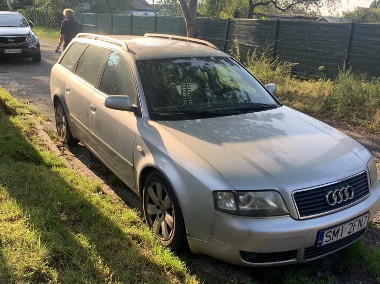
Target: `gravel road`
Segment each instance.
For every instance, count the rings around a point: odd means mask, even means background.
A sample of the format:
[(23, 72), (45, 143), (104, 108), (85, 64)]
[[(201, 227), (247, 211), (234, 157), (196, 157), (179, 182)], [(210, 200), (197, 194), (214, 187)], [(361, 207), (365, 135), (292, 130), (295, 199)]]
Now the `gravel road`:
[[(42, 59), (41, 63), (33, 63), (31, 59), (5, 60), (0, 61), (0, 84), (19, 100), (30, 103), (42, 112), (47, 119), (43, 127), (48, 130), (54, 130), (54, 111), (50, 97), (49, 84), (50, 70), (60, 55), (54, 52), (56, 46), (55, 42), (41, 40)], [(105, 192), (123, 200), (127, 206), (141, 210), (139, 199), (122, 185), (111, 182), (106, 169), (97, 163), (93, 163), (87, 150), (82, 145), (69, 148), (61, 147), (58, 153), (64, 157), (73, 169), (91, 178), (98, 179), (102, 184)], [(253, 283), (265, 283), (259, 280), (265, 278), (266, 273), (272, 273), (269, 269), (258, 270), (235, 267), (204, 256), (197, 256), (191, 255), (184, 258), (193, 273), (206, 277), (206, 283), (244, 283), (244, 279), (252, 279)], [(339, 129), (357, 140), (370, 150), (374, 154), (380, 173), (380, 139), (379, 135), (368, 134), (359, 129), (351, 128), (339, 122), (329, 121), (328, 123)], [(336, 274), (333, 270), (343, 253), (339, 252), (318, 261), (321, 270), (317, 272), (323, 276), (327, 273)], [(344, 283), (374, 283), (371, 277), (355, 269), (347, 275), (335, 275)], [(372, 230), (366, 234), (377, 244), (380, 237), (380, 230)], [(49, 139), (45, 139), (49, 143), (53, 143)], [(376, 222), (380, 222), (379, 215)]]

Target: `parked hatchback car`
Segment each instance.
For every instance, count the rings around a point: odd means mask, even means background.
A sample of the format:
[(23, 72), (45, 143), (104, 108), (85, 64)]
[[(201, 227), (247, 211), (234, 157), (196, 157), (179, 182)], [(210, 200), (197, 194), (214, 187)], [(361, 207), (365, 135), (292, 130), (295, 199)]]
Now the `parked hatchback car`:
[(35, 62), (41, 62), (41, 54), (39, 40), (36, 34), (32, 31), (33, 24), (30, 20), (29, 23), (20, 12), (0, 11), (0, 57), (14, 57), (31, 58)]
[(281, 104), (273, 95), (275, 88), (273, 84), (264, 86), (238, 62), (209, 43), (201, 40), (170, 35), (148, 34), (142, 37), (122, 36), (103, 36), (92, 34), (79, 34), (68, 47), (52, 69), (50, 81), (51, 97), (54, 105), (57, 133), (61, 140), (68, 144), (82, 143), (135, 192), (141, 197), (147, 222), (163, 245), (175, 249), (185, 248), (187, 244), (194, 253), (203, 253), (234, 264), (249, 266), (266, 266), (309, 261), (340, 250), (359, 238), (380, 208), (380, 185), (374, 159), (365, 148), (347, 136), (319, 121)]

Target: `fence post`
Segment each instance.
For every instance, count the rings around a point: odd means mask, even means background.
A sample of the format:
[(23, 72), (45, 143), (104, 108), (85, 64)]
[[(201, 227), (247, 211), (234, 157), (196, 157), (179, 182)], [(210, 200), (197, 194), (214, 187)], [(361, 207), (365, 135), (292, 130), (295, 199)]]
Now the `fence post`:
[(131, 22), (130, 35), (133, 35), (133, 14), (131, 14)]
[(275, 37), (273, 49), (273, 60), (275, 60), (277, 56), (277, 51), (278, 41), (280, 25), (280, 21), (281, 20), (277, 19), (276, 24)]
[(229, 31), (230, 21), (230, 17), (229, 19), (228, 17), (227, 22), (226, 28), (224, 41), (223, 52), (227, 52), (226, 51), (227, 44)]
[(98, 15), (99, 14), (95, 13), (95, 33), (99, 32), (98, 31)]
[(350, 29), (349, 37), (347, 45), (345, 59), (343, 67), (343, 71), (344, 71), (348, 70), (350, 65), (351, 57), (352, 49), (351, 51), (352, 46), (353, 34), (354, 34), (355, 24), (354, 22), (351, 22)]
[(113, 18), (114, 16), (115, 15), (111, 14), (110, 25), (111, 23), (111, 31), (113, 35), (115, 34), (113, 22)]
[(157, 15), (155, 12), (155, 18), (154, 29), (154, 33), (157, 33)]

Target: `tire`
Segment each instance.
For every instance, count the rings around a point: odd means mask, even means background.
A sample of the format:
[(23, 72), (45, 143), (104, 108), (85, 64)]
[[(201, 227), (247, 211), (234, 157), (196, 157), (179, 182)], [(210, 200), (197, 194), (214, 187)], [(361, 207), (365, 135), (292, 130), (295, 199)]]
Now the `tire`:
[(65, 144), (70, 145), (74, 145), (78, 144), (79, 140), (73, 137), (72, 134), (68, 121), (66, 114), (60, 101), (58, 101), (55, 107), (55, 115), (56, 129), (59, 140)]
[(161, 174), (155, 171), (149, 174), (144, 184), (143, 195), (143, 208), (144, 214), (149, 226), (157, 239), (159, 240), (162, 245), (176, 251), (183, 250), (187, 248), (185, 225), (179, 203), (170, 184), (165, 179)]
[(33, 63), (34, 62), (40, 62), (41, 60), (41, 52), (40, 52), (37, 54), (32, 56)]

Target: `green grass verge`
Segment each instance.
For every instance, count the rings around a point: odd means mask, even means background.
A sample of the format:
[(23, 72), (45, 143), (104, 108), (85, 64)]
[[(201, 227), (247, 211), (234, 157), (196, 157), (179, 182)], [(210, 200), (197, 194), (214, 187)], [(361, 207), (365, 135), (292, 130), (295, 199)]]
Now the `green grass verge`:
[(36, 135), (34, 116), (26, 105), (19, 104), (6, 92), (0, 88), (0, 97), (5, 99), (9, 104), (17, 108), (19, 115), (10, 118), (0, 111), (0, 269), (1, 283), (198, 283), (197, 278), (189, 273), (185, 264), (168, 250), (163, 248), (156, 242), (148, 228), (136, 212), (102, 192), (100, 185), (76, 173), (65, 166), (62, 160), (54, 155)]
[[(280, 62), (271, 58), (270, 54), (265, 52), (262, 53), (254, 52), (248, 56), (245, 66), (265, 84), (272, 82), (277, 84), (278, 88), (276, 95), (282, 103), (320, 119), (326, 118), (330, 120), (338, 120), (354, 126), (358, 126), (371, 132), (380, 133), (380, 78), (369, 78), (363, 75), (358, 75), (354, 74), (349, 71), (340, 73), (338, 77), (334, 79), (311, 79), (299, 78), (292, 76), (292, 68), (295, 63), (287, 62)], [(232, 54), (239, 60), (240, 58), (240, 50), (236, 42)]]
[[(349, 269), (357, 269), (359, 263), (364, 267), (369, 270), (376, 283), (380, 283), (380, 247), (361, 240), (348, 247), (346, 251), (348, 256), (345, 262), (345, 266)], [(380, 230), (380, 224), (371, 224), (370, 226), (376, 230)]]
[(47, 40), (53, 41), (58, 43), (59, 38), (60, 34), (59, 29), (54, 29), (46, 27), (38, 26), (37, 26), (33, 28), (33, 29), (40, 38)]

